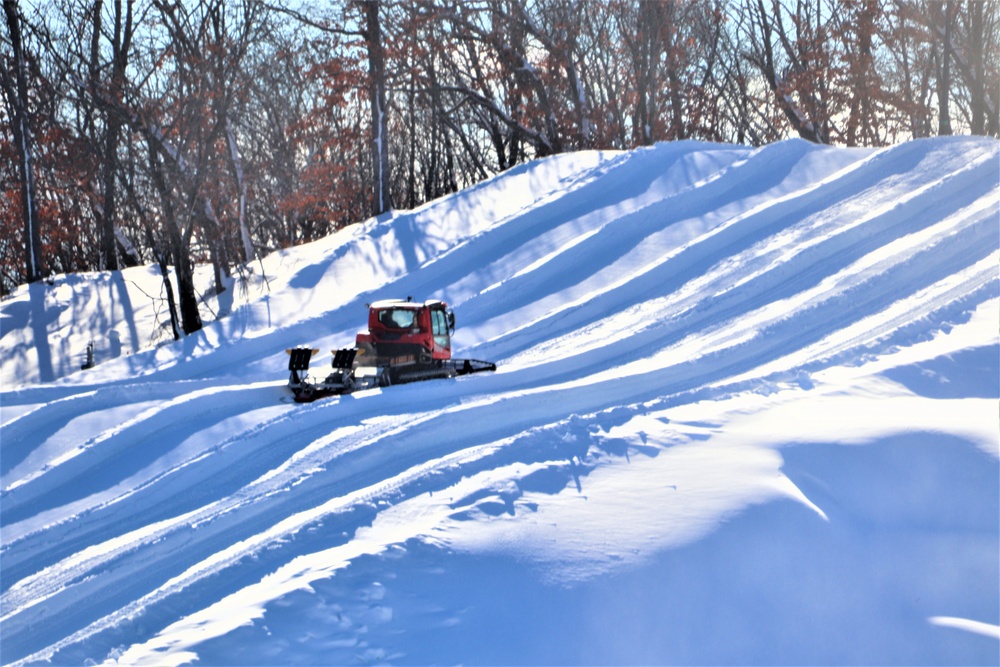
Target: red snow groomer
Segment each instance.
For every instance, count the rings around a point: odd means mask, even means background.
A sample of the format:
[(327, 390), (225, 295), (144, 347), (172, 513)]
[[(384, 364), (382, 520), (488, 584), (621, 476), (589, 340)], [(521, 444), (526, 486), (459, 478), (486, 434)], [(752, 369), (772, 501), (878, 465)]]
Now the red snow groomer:
[(494, 363), (470, 359), (452, 359), (451, 354), (451, 335), (455, 327), (454, 313), (444, 301), (432, 300), (418, 303), (408, 300), (385, 300), (369, 304), (368, 332), (357, 333), (355, 348), (335, 350), (333, 354), (332, 371), (323, 381), (311, 382), (308, 375), (310, 361), (319, 349), (301, 347), (285, 350), (289, 355), (289, 386), (297, 402), (308, 402), (327, 395), (344, 394), (363, 389), (437, 378), (446, 378), (476, 372), (497, 370)]

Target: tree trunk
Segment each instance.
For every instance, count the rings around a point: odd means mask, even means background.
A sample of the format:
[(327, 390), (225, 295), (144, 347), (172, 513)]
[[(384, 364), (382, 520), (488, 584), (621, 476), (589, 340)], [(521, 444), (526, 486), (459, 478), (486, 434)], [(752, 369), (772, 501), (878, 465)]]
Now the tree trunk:
[(171, 332), (174, 340), (179, 340), (181, 337), (179, 326), (179, 321), (173, 287), (169, 275), (168, 263), (166, 255), (158, 246), (153, 235), (152, 228), (147, 220), (145, 227), (147, 243), (152, 250), (158, 266), (160, 269), (166, 293), (171, 326)]
[(949, 104), (951, 81), (950, 69), (951, 55), (952, 11), (951, 1), (943, 6), (938, 6), (937, 11), (943, 23), (943, 37), (940, 41), (940, 47), (938, 63), (937, 83), (938, 115), (938, 134), (943, 136), (952, 134)]
[(168, 232), (175, 264), (175, 273), (177, 277), (181, 319), (183, 331), (187, 335), (197, 332), (202, 326), (193, 277), (193, 267), (187, 247), (176, 221), (168, 221)]
[(369, 69), (369, 98), (371, 113), (371, 147), (373, 190), (372, 211), (375, 216), (391, 209), (389, 158), (387, 130), (388, 122), (386, 99), (386, 82), (384, 49), (379, 12), (381, 4), (380, 0), (362, 0), (365, 17), (365, 38), (367, 46)]
[(970, 90), (972, 112), (971, 133), (977, 135), (982, 135), (986, 133), (985, 77), (984, 62), (984, 8), (987, 4), (983, 2), (968, 2), (969, 20), (969, 56), (971, 75), (968, 82)]
[(180, 304), (180, 315), (184, 334), (190, 334), (200, 330), (202, 326), (193, 279), (193, 269), (188, 250), (188, 245), (177, 221), (171, 196), (164, 179), (156, 145), (151, 139), (148, 141), (150, 169), (154, 186), (160, 197), (177, 278), (177, 287)]
[(242, 162), (231, 121), (228, 114), (225, 119), (227, 142), (230, 150), (228, 154), (231, 171), (235, 180), (238, 192), (238, 218), (242, 250), (242, 262), (248, 262), (255, 258), (255, 251), (249, 231), (246, 218), (247, 186), (242, 166)]

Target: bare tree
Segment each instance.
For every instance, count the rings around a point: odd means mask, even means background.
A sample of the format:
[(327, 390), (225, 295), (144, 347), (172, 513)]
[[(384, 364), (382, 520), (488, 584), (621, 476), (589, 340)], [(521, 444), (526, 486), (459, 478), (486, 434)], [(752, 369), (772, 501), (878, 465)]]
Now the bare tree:
[[(944, 16), (939, 16), (940, 21), (932, 21), (930, 26), (934, 31), (942, 53), (942, 71), (938, 85), (938, 98), (952, 99), (963, 105), (969, 130), (973, 134), (1000, 134), (1000, 110), (997, 105), (1000, 100), (1000, 4), (995, 0), (969, 0), (960, 3), (950, 0), (943, 7)], [(956, 69), (962, 86), (953, 81), (952, 64)], [(948, 128), (951, 132), (950, 111), (948, 117)]]
[(28, 65), (22, 37), (22, 20), (16, 0), (2, 0), (11, 54), (6, 57), (0, 70), (0, 84), (11, 121), (11, 127), (18, 157), (18, 168), (20, 179), (20, 201), (24, 226), (25, 262), (25, 275), (28, 282), (40, 280), (43, 276), (42, 245), (35, 179), (33, 144), (29, 111), (28, 78)]
[(764, 0), (745, 0), (746, 15), (748, 19), (745, 23), (746, 48), (743, 54), (757, 69), (774, 95), (774, 99), (792, 128), (800, 137), (816, 143), (830, 143), (832, 118), (828, 104), (829, 55), (825, 48), (825, 31), (818, 3), (814, 6), (804, 0), (797, 2), (793, 11), (788, 11), (776, 0), (771, 0), (769, 7)]
[[(103, 168), (103, 205), (101, 213), (101, 252), (103, 268), (116, 271), (119, 267), (116, 230), (117, 226), (117, 174), (119, 166), (118, 157), (121, 129), (120, 115), (105, 109), (105, 130)], [(111, 69), (106, 96), (118, 102), (122, 99), (125, 82), (125, 75), (134, 28), (131, 1), (125, 2), (124, 15), (122, 0), (113, 0), (113, 29), (111, 35)], [(96, 0), (93, 12), (94, 18), (93, 50), (96, 61), (97, 44), (101, 30), (102, 0)], [(92, 85), (100, 85), (97, 81), (92, 80)]]
[(952, 135), (950, 107), (951, 87), (952, 35), (955, 16), (955, 3), (951, 0), (945, 2), (931, 2), (927, 4), (933, 34), (937, 36), (937, 47), (935, 51), (936, 71), (936, 89), (938, 105), (938, 135)]

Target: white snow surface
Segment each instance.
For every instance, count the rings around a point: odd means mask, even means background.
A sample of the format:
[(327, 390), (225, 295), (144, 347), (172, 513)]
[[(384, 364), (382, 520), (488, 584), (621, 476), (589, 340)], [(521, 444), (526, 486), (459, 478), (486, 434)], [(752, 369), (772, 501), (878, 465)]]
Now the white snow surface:
[[(416, 210), (389, 214), (247, 266), (226, 292), (204, 298), (206, 329), (175, 343), (167, 340), (161, 280), (156, 267), (62, 277), (22, 288), (0, 304), (0, 662), (7, 664), (249, 665), (424, 664), (999, 664), (1000, 649), (1000, 143), (990, 139), (939, 138), (874, 150), (834, 149), (791, 140), (758, 149), (681, 141), (629, 152), (582, 152), (535, 161)], [(457, 312), (456, 356), (496, 361), (497, 372), (404, 385), (296, 405), (288, 392), (285, 348), (306, 343), (322, 349), (319, 366), (366, 324), (366, 302), (405, 297), (446, 300)], [(79, 370), (91, 340), (97, 365)], [(198, 285), (207, 293), (211, 270), (201, 266)]]

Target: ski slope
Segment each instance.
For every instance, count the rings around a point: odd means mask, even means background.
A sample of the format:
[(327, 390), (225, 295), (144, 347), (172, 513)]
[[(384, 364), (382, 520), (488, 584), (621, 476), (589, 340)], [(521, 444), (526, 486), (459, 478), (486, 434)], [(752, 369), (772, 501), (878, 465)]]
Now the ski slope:
[[(160, 279), (154, 267), (62, 277), (20, 289), (0, 306), (0, 664), (191, 664), (997, 664), (1000, 642), (1000, 143), (959, 137), (910, 142), (881, 150), (832, 149), (792, 139), (760, 149), (682, 141), (629, 152), (584, 152), (535, 161), (416, 210), (389, 214), (247, 266), (228, 291), (204, 299), (206, 329), (177, 343), (165, 341)], [(289, 400), (285, 348), (307, 343), (328, 351), (351, 345), (372, 300), (406, 297), (445, 299), (457, 312), (456, 355), (496, 361), (498, 372), (361, 392), (301, 406)], [(78, 370), (91, 340), (97, 366)], [(207, 294), (210, 269), (198, 273)]]

